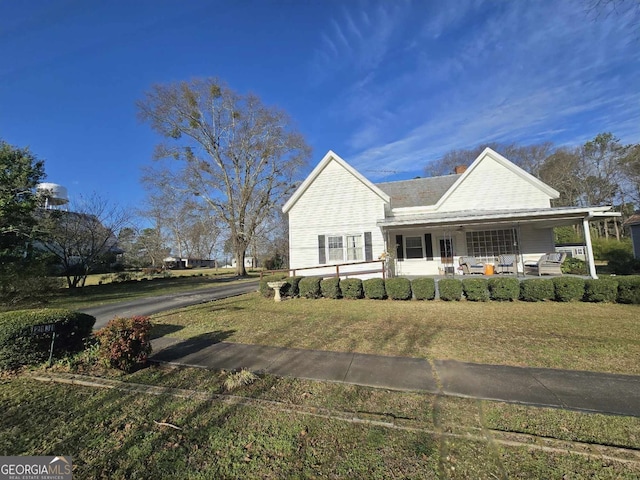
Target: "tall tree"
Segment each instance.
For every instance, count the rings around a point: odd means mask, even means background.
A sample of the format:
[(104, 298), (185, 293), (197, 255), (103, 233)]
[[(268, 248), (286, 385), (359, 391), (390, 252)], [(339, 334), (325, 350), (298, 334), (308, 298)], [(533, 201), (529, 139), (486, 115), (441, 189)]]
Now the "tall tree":
[(264, 105), (256, 95), (240, 95), (215, 78), (154, 86), (138, 104), (139, 116), (168, 141), (156, 148), (156, 158), (172, 158), (182, 163), (181, 186), (212, 208), (228, 229), (233, 245), (238, 275), (246, 275), (244, 264), (245, 253), (261, 223), (293, 189), (292, 178), (309, 157), (310, 149), (299, 132), (295, 130), (289, 117), (281, 110)]
[(26, 148), (17, 148), (0, 140), (0, 303), (12, 303), (36, 299), (51, 291), (58, 286), (58, 281), (46, 277), (46, 259), (36, 250), (31, 247), (35, 231), (36, 220), (35, 215), (38, 205), (36, 186), (44, 177), (44, 162), (40, 160)]

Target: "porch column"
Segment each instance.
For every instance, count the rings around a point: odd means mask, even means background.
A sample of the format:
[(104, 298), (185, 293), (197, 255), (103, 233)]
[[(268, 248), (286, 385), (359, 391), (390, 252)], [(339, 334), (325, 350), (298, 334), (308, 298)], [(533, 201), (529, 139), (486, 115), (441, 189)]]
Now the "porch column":
[(593, 213), (589, 211), (589, 213), (583, 220), (583, 230), (585, 239), (586, 253), (590, 276), (595, 279), (599, 278), (597, 277), (594, 259), (589, 225), (589, 221), (593, 218)]

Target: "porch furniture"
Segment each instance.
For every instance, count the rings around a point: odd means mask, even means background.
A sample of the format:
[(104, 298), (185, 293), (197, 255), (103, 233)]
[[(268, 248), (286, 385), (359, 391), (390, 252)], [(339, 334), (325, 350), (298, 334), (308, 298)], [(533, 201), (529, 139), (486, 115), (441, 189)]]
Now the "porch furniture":
[(545, 274), (550, 275), (562, 275), (561, 266), (566, 257), (566, 253), (547, 253), (540, 258), (537, 263), (533, 263), (529, 262), (525, 263), (525, 273), (536, 273), (540, 276)]
[(496, 272), (499, 274), (516, 274), (517, 270), (516, 263), (516, 255), (511, 254), (507, 255), (498, 255), (498, 262), (496, 265)]
[(459, 258), (459, 264), (462, 268), (464, 274), (484, 274), (484, 264), (477, 261), (475, 257), (471, 256), (463, 256)]

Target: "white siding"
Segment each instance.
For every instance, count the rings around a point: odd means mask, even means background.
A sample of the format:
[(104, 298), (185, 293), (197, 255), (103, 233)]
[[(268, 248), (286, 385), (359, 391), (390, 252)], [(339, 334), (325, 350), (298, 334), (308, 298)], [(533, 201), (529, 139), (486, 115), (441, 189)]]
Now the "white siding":
[(541, 229), (535, 229), (529, 226), (522, 226), (520, 230), (520, 236), (521, 248), (525, 262), (537, 262), (541, 256), (546, 253), (550, 253), (555, 251), (554, 239), (553, 234), (553, 230), (549, 228)]
[(550, 197), (534, 185), (490, 157), (485, 156), (451, 194), (440, 207), (437, 211), (490, 210), (496, 210), (530, 208), (550, 208)]
[(289, 211), (290, 268), (316, 267), (319, 263), (318, 242), (318, 235), (338, 235), (372, 233), (372, 252), (374, 261), (384, 250), (384, 241), (381, 231), (376, 225), (377, 220), (384, 218), (384, 201), (369, 188), (335, 161), (330, 161)]

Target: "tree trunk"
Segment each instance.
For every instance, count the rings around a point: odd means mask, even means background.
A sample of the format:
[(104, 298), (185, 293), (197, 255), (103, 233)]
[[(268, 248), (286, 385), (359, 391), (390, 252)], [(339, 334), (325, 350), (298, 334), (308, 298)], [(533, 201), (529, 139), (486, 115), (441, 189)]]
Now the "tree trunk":
[(241, 277), (247, 276), (247, 274), (244, 263), (245, 257), (245, 250), (243, 249), (237, 248), (235, 253), (236, 267), (236, 275)]

